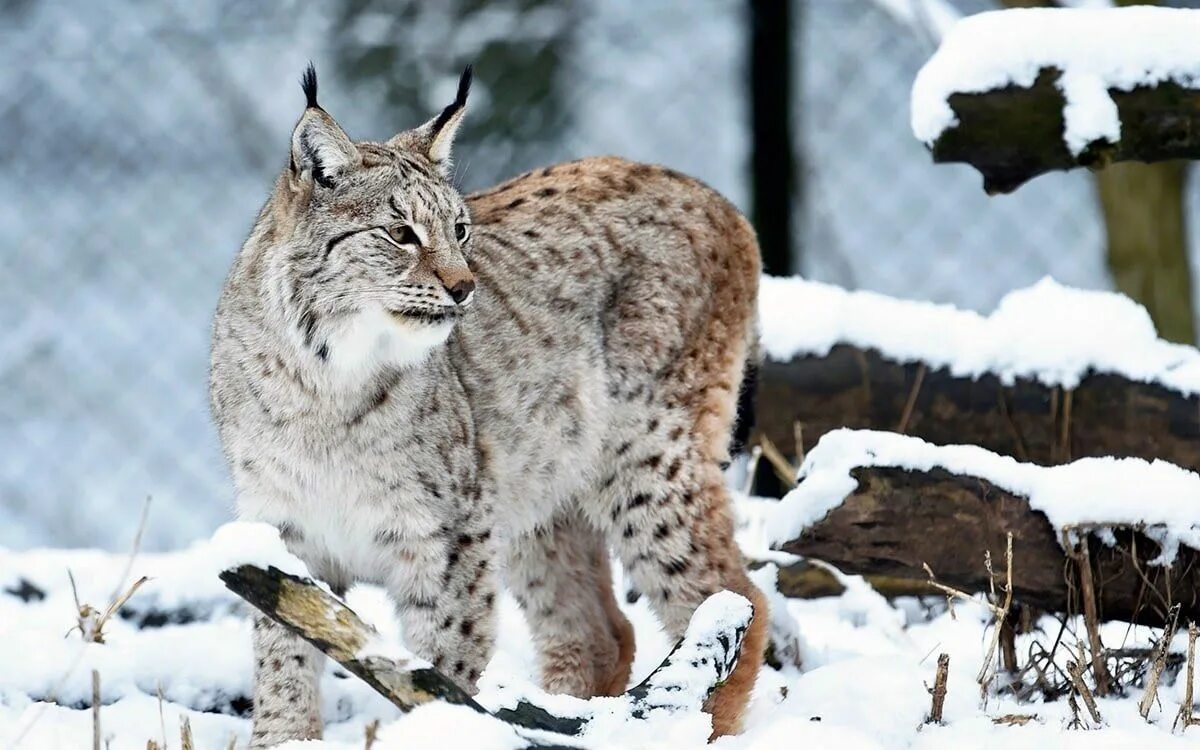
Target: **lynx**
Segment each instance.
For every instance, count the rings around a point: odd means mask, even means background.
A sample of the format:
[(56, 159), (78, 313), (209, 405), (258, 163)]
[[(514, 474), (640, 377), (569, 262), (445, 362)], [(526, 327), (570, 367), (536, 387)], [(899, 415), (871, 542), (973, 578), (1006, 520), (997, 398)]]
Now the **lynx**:
[[(541, 169), (464, 198), (449, 180), (452, 141), (465, 113), (471, 68), (463, 74), (455, 101), (430, 121), (381, 143), (353, 141), (318, 103), (316, 74), (310, 66), (302, 80), (307, 106), (292, 134), (290, 159), (228, 275), (214, 320), (211, 362), (210, 402), (236, 486), (239, 517), (277, 525), (287, 546), (337, 592), (360, 580), (384, 586), (394, 600), (407, 645), (472, 692), (492, 653), (497, 590), (503, 581), (523, 607), (540, 653), (541, 680), (547, 690), (587, 697), (626, 689), (634, 650), (633, 631), (614, 600), (609, 558), (611, 549), (673, 638), (681, 635), (693, 611), (707, 596), (726, 588), (750, 598), (757, 611), (735, 671), (709, 701), (715, 735), (736, 732), (760, 665), (767, 620), (765, 599), (749, 582), (733, 539), (730, 499), (722, 476), (737, 393), (755, 337), (759, 252), (752, 228), (731, 204), (701, 183), (666, 168), (595, 157)], [(321, 736), (317, 651), (261, 615), (254, 625), (255, 671), (252, 747)]]

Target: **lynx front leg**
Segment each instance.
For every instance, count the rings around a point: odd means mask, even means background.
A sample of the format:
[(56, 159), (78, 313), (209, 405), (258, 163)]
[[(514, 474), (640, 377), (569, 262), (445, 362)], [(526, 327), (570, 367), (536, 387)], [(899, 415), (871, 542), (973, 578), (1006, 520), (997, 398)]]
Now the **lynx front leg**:
[(253, 639), (255, 659), (254, 676), (252, 748), (268, 748), (290, 740), (318, 739), (323, 735), (318, 690), (319, 670), (324, 658), (314, 647), (262, 614), (255, 614)]
[[(326, 657), (308, 643), (261, 613), (255, 613), (253, 643), (255, 660), (253, 698), (253, 724), (250, 748), (267, 748), (292, 740), (320, 739), (323, 731), (319, 694), (319, 678)], [(320, 564), (318, 555), (308, 554), (302, 534), (293, 526), (285, 522), (277, 524), (289, 551), (304, 560), (312, 572), (338, 592), (346, 589), (345, 575), (331, 564)]]
[(418, 656), (427, 659), (471, 694), (476, 693), (476, 682), (491, 657), (495, 639), (495, 605), (497, 586), (494, 570), (494, 554), (490, 531), (457, 532), (428, 540), (398, 540), (393, 542), (391, 552), (397, 563), (387, 579), (387, 587), (397, 606), (407, 645)]

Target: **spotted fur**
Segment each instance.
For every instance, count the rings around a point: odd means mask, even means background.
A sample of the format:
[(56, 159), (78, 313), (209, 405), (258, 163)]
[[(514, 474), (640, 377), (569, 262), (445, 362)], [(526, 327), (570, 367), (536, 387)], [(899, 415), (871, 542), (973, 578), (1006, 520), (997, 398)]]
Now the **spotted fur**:
[[(736, 398), (753, 339), (759, 256), (753, 232), (735, 208), (701, 183), (667, 169), (610, 158), (588, 159), (541, 169), (464, 200), (446, 179), (451, 143), (467, 93), (427, 124), (382, 143), (352, 142), (317, 103), (314, 74), (308, 108), (292, 136), (292, 157), (230, 272), (213, 325), (211, 404), (237, 488), (239, 516), (279, 525), (288, 546), (336, 589), (366, 580), (384, 585), (396, 602), (408, 645), (471, 690), (492, 652), (499, 573), (524, 607), (541, 653), (546, 688), (581, 696), (617, 693), (626, 687), (634, 649), (632, 629), (614, 602), (608, 562), (611, 549), (674, 637), (681, 635), (693, 610), (707, 596), (725, 587), (752, 598), (757, 613), (734, 673), (710, 701), (715, 733), (735, 732), (760, 663), (767, 619), (765, 601), (746, 576), (734, 541), (729, 499), (722, 475)], [(320, 735), (316, 653), (264, 619), (257, 624), (254, 747)]]

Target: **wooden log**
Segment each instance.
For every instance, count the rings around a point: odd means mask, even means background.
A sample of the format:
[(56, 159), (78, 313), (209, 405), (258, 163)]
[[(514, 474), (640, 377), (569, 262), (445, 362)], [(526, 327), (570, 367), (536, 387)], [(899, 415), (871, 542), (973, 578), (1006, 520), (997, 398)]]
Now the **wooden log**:
[[(1014, 536), (1013, 595), (1018, 602), (1052, 612), (1078, 613), (1081, 600), (1075, 569), (1061, 545), (1058, 535), (1044, 515), (1031, 509), (1027, 500), (976, 477), (954, 475), (944, 470), (916, 471), (884, 467), (860, 467), (852, 471), (859, 487), (825, 517), (782, 546), (785, 551), (827, 561), (845, 572), (902, 577), (915, 581), (928, 578), (922, 566), (928, 564), (940, 582), (968, 592), (987, 592), (991, 585), (982, 561), (986, 550), (995, 559), (1003, 559), (1008, 532)], [(1172, 604), (1179, 603), (1184, 618), (1200, 619), (1200, 552), (1181, 546), (1173, 566), (1153, 566), (1148, 563), (1158, 554), (1159, 546), (1136, 528), (1114, 528), (1117, 544), (1110, 547), (1094, 535), (1090, 536), (1091, 560), (1098, 617), (1156, 626), (1164, 625)]]
[(1200, 400), (1157, 384), (1136, 382), (1113, 374), (1090, 374), (1068, 396), (1062, 389), (1023, 379), (1005, 387), (993, 374), (974, 379), (954, 376), (945, 368), (935, 369), (917, 362), (904, 364), (883, 357), (879, 352), (838, 344), (825, 356), (801, 356), (786, 362), (766, 361), (757, 375), (756, 428), (788, 456), (797, 455), (795, 422), (803, 424), (803, 452), (810, 450), (824, 433), (839, 427), (897, 430), (910, 398), (914, 401), (904, 432), (938, 444), (975, 444), (994, 452), (1037, 463), (1056, 464), (1087, 456), (1117, 455), (1163, 460), (1200, 472)]
[(1029, 180), (1050, 171), (1087, 167), (1095, 168), (1122, 161), (1153, 162), (1200, 157), (1200, 91), (1170, 82), (1123, 91), (1111, 88), (1108, 93), (1116, 105), (1121, 125), (1119, 142), (1096, 141), (1074, 156), (1063, 143), (1065, 99), (1057, 84), (1062, 72), (1054, 67), (1044, 67), (1029, 88), (1012, 85), (981, 93), (955, 93), (946, 100), (958, 121), (941, 133), (930, 148), (936, 163), (964, 162), (976, 168), (983, 177), (984, 189), (990, 194), (1010, 193)]
[[(800, 599), (812, 599), (839, 596), (846, 590), (835, 575), (825, 568), (803, 559), (792, 564), (778, 566), (777, 589), (784, 597)], [(909, 578), (875, 575), (869, 575), (864, 577), (868, 584), (883, 596), (890, 598), (905, 596), (929, 596), (938, 593), (925, 582)], [(762, 562), (750, 561), (749, 566), (756, 569)]]
[[(435, 699), (463, 706), (505, 722), (521, 730), (533, 730), (571, 737), (582, 733), (590, 716), (559, 716), (529, 701), (518, 701), (514, 707), (492, 711), (479, 704), (454, 681), (424, 661), (393, 658), (371, 652), (380, 635), (347, 606), (312, 581), (271, 568), (243, 565), (223, 571), (219, 576), (228, 588), (271, 618), (309, 642), (360, 678), (404, 712)], [(696, 620), (713, 613), (723, 615), (721, 626), (696, 632), (692, 627), (661, 664), (645, 680), (625, 693), (632, 718), (641, 719), (653, 710), (697, 710), (734, 669), (746, 630), (753, 616), (753, 607), (743, 598), (721, 591), (697, 608)], [(523, 735), (532, 747), (574, 747), (571, 742), (561, 746), (541, 735)]]

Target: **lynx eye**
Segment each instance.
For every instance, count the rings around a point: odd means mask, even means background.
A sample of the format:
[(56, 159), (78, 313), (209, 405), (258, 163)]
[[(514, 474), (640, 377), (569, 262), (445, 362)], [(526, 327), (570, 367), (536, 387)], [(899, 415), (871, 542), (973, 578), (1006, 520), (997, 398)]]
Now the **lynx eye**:
[(465, 242), (469, 234), (469, 225), (465, 223), (457, 223), (455, 226), (455, 234), (456, 238), (460, 243)]
[(420, 245), (420, 240), (414, 229), (410, 225), (404, 224), (397, 224), (387, 228), (388, 235), (397, 243), (403, 245)]

